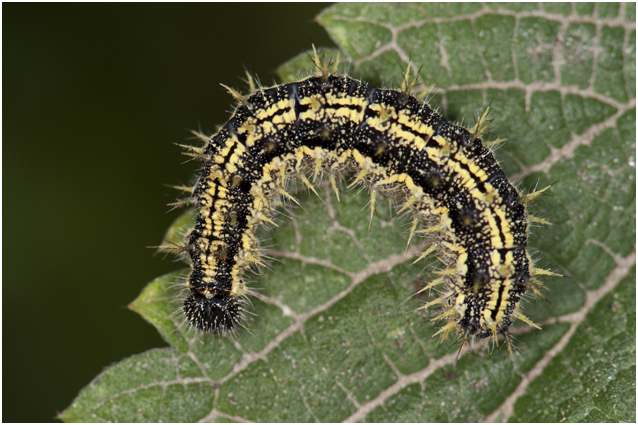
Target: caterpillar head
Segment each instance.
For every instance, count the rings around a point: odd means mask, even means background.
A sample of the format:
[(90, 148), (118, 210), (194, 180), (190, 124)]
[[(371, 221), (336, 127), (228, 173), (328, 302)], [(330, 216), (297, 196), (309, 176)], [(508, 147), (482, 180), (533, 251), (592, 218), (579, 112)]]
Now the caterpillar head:
[(209, 296), (192, 292), (184, 302), (184, 312), (190, 324), (194, 327), (205, 332), (216, 334), (222, 334), (234, 331), (240, 323), (242, 315), (242, 307), (238, 298), (227, 295)]

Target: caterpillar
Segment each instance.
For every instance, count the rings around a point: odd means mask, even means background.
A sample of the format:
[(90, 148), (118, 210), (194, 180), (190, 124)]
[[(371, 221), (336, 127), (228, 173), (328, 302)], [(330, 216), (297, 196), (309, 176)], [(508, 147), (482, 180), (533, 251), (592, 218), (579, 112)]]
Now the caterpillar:
[(454, 330), (463, 346), (474, 338), (490, 338), (496, 344), (499, 333), (503, 336), (511, 353), (512, 338), (508, 330), (517, 319), (533, 327), (539, 328), (521, 312), (520, 302), (525, 293), (540, 296), (544, 287), (537, 276), (555, 274), (535, 267), (527, 249), (529, 222), (549, 223), (528, 214), (526, 204), (540, 196), (547, 188), (523, 195), (510, 183), (495, 159), (490, 145), (480, 139), (486, 128), (487, 109), (471, 130), (450, 123), (411, 93), (419, 77), (407, 70), (400, 90), (374, 88), (349, 76), (336, 73), (336, 65), (315, 51), (311, 58), (316, 72), (299, 81), (267, 88), (257, 88), (249, 75), (250, 94), (245, 96), (226, 86), (238, 104), (229, 121), (212, 137), (200, 136), (205, 142), (203, 147), (184, 146), (188, 155), (202, 162), (201, 173), (189, 197), (170, 205), (195, 205), (197, 212), (196, 222), (179, 251), (186, 254), (192, 268), (186, 284), (189, 293), (183, 302), (183, 312), (189, 324), (202, 331), (217, 334), (235, 331), (242, 323), (246, 309), (245, 298), (249, 291), (242, 275), (252, 265), (262, 265), (259, 241), (255, 235), (255, 228), (263, 222), (273, 224), (272, 213), (280, 197), (296, 201), (286, 190), (288, 179), (297, 178), (314, 191), (311, 180), (326, 174), (338, 198), (337, 178), (350, 173), (355, 176), (351, 186), (362, 184), (371, 190), (370, 206), (373, 212), (378, 196), (390, 197), (402, 205), (397, 214), (411, 212), (413, 217), (409, 240), (418, 235), (428, 235), (434, 242), (418, 257), (417, 262), (435, 251), (444, 268), (434, 272), (438, 276), (420, 291), (435, 289), (439, 295), (421, 308), (437, 308), (440, 312), (431, 320), (445, 322), (434, 335), (444, 339)]

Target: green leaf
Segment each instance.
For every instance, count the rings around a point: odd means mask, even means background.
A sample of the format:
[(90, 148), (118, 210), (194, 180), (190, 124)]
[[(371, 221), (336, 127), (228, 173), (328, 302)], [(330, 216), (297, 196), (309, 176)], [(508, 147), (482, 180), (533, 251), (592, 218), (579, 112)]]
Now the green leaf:
[[(131, 307), (159, 329), (172, 348), (151, 350), (110, 367), (85, 388), (60, 418), (67, 421), (341, 421), (345, 420), (407, 422), (508, 420), (522, 422), (595, 421), (635, 422), (635, 222), (635, 5), (631, 4), (451, 4), (338, 4), (327, 9), (317, 18), (339, 46), (340, 68), (374, 85), (399, 86), (402, 67), (421, 68), (422, 87), (435, 86), (429, 100), (447, 119), (472, 125), (478, 111), (491, 104), (492, 136), (508, 139), (496, 153), (506, 174), (524, 190), (552, 183), (551, 194), (532, 207), (532, 213), (554, 224), (532, 228), (530, 243), (538, 265), (570, 276), (547, 280), (547, 299), (526, 304), (525, 313), (544, 328), (541, 333), (524, 326), (515, 329), (519, 352), (514, 366), (500, 349), (490, 350), (478, 343), (474, 352), (457, 360), (456, 347), (430, 339), (436, 328), (416, 310), (425, 300), (411, 296), (429, 278), (434, 265), (426, 261), (411, 266), (419, 240), (406, 249), (407, 221), (393, 218), (388, 202), (381, 202), (371, 221), (367, 193), (341, 192), (341, 203), (324, 183), (317, 189), (322, 199), (299, 188), (297, 195), (303, 206), (289, 205), (279, 209), (278, 228), (262, 229), (261, 237), (274, 259), (258, 276), (249, 276), (255, 315), (233, 338), (201, 337), (181, 324), (178, 293), (187, 271), (161, 277), (150, 283)], [(301, 55), (279, 69), (283, 80), (293, 80), (313, 71), (306, 56)], [(186, 212), (169, 230), (165, 240), (177, 243), (193, 221), (193, 212)]]

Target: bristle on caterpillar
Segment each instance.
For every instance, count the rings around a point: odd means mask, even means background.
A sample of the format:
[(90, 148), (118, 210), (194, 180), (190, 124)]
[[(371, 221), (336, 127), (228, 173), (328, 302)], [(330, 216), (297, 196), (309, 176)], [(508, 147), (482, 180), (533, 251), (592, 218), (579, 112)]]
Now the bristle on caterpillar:
[(527, 248), (530, 221), (546, 224), (544, 220), (528, 215), (526, 204), (534, 200), (548, 188), (522, 196), (508, 180), (493, 156), (492, 148), (503, 141), (485, 142), (480, 138), (486, 133), (488, 107), (471, 130), (449, 123), (422, 101), (411, 94), (420, 78), (407, 67), (400, 90), (377, 89), (350, 77), (336, 73), (336, 62), (328, 62), (315, 51), (311, 58), (317, 72), (302, 80), (269, 88), (256, 88), (253, 78), (247, 74), (251, 92), (248, 96), (224, 85), (238, 105), (230, 119), (213, 137), (195, 133), (205, 144), (201, 147), (184, 146), (184, 154), (203, 162), (201, 174), (189, 197), (175, 202), (171, 206), (195, 205), (198, 212), (195, 225), (183, 245), (193, 267), (186, 285), (190, 292), (183, 304), (184, 315), (192, 326), (203, 331), (220, 334), (240, 327), (245, 307), (243, 300), (248, 291), (242, 275), (252, 265), (261, 265), (259, 243), (253, 232), (260, 223), (276, 224), (271, 218), (280, 197), (296, 203), (296, 198), (286, 191), (287, 179), (296, 178), (312, 191), (319, 176), (326, 174), (338, 198), (337, 177), (347, 174), (354, 175), (350, 187), (361, 184), (370, 190), (371, 217), (379, 197), (389, 197), (397, 203), (398, 214), (411, 213), (413, 218), (409, 237), (426, 236), (435, 240), (414, 262), (420, 261), (435, 251), (444, 268), (434, 272), (438, 277), (420, 291), (436, 289), (438, 297), (423, 305), (423, 309), (440, 309), (432, 320), (445, 322), (434, 335), (444, 339), (453, 331), (458, 335), (462, 347), (473, 338), (490, 338), (495, 344), (500, 333), (512, 353), (510, 327), (516, 319), (536, 327), (521, 311), (520, 300), (525, 293), (540, 295), (543, 287), (537, 276), (556, 274), (534, 267)]

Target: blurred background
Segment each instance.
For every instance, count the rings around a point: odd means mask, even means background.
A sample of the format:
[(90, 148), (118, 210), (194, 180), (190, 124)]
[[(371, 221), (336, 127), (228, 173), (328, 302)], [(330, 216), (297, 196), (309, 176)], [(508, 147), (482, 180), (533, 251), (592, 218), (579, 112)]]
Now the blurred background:
[(209, 133), (228, 119), (232, 101), (219, 83), (243, 89), (244, 66), (266, 85), (272, 85), (276, 67), (311, 46), (334, 46), (323, 29), (312, 20), (326, 4), (275, 4), (4, 4), (3, 11), (3, 415), (4, 422), (50, 422), (72, 402), (77, 393), (108, 365), (151, 348), (167, 346), (155, 329), (126, 307), (152, 279), (181, 266), (145, 247), (159, 244), (166, 228), (180, 214), (163, 206), (179, 193), (161, 185), (190, 183), (195, 169), (172, 143), (188, 141), (190, 128)]

